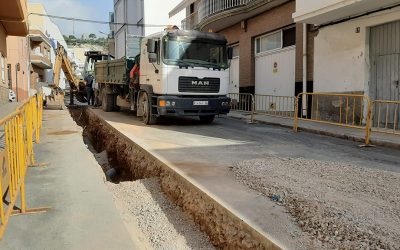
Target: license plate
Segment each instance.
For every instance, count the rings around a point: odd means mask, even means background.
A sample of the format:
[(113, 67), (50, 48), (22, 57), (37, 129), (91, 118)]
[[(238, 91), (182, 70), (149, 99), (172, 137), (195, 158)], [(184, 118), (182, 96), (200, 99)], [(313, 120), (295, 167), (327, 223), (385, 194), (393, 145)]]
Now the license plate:
[(195, 101), (194, 100), (193, 105), (198, 106), (208, 105), (208, 101)]

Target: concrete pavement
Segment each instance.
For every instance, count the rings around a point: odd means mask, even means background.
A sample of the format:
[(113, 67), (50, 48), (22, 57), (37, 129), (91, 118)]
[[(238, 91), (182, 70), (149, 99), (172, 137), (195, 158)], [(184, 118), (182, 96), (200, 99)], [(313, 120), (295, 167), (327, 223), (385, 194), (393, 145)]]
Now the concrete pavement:
[(299, 229), (284, 209), (238, 182), (230, 171), (230, 167), (244, 160), (263, 158), (267, 156), (301, 157), (327, 161), (340, 161), (368, 167), (400, 172), (400, 155), (397, 150), (382, 148), (357, 148), (358, 143), (309, 133), (293, 133), (290, 129), (273, 126), (259, 125), (261, 124), (250, 125), (244, 122), (229, 118), (216, 119), (216, 123), (209, 125), (201, 125), (197, 119), (165, 119), (160, 124), (153, 126), (145, 126), (135, 117), (127, 112), (111, 113), (106, 113), (100, 110), (91, 110), (97, 115), (128, 138), (181, 174), (219, 203), (228, 208), (240, 218), (275, 242), (279, 245), (289, 249), (302, 248), (294, 235), (298, 234)]
[(29, 168), (26, 183), (28, 207), (51, 207), (50, 211), (46, 213), (17, 216), (11, 218), (4, 237), (0, 244), (0, 249), (140, 249), (140, 242), (136, 241), (135, 236), (129, 234), (118, 210), (113, 202), (113, 198), (103, 181), (104, 175), (92, 154), (83, 143), (81, 130), (72, 119), (68, 111), (64, 110), (52, 111), (46, 110), (44, 114), (44, 127), (42, 131), (41, 144), (35, 145), (36, 158), (38, 163), (49, 163), (43, 168)]

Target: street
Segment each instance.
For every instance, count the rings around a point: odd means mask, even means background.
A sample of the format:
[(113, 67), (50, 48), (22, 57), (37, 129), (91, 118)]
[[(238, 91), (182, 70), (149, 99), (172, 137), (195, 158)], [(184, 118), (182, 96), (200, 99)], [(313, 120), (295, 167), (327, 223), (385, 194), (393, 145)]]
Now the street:
[[(360, 148), (358, 143), (340, 139), (303, 132), (294, 134), (290, 129), (275, 126), (252, 124), (227, 117), (217, 119), (213, 125), (202, 125), (197, 119), (163, 118), (157, 125), (147, 126), (128, 112), (106, 113), (97, 108), (91, 111), (138, 145), (184, 174), (188, 180), (198, 185), (210, 195), (235, 211), (251, 225), (277, 241), (279, 245), (289, 248), (307, 248), (314, 245), (323, 248), (337, 247), (349, 245), (345, 238), (338, 235), (341, 231), (337, 228), (323, 232), (309, 231), (299, 221), (295, 214), (287, 216), (287, 210), (292, 204), (280, 201), (276, 203), (268, 192), (263, 192), (273, 186), (277, 194), (288, 193), (299, 193), (308, 198), (307, 193), (301, 193), (300, 188), (318, 190), (317, 186), (324, 191), (324, 182), (332, 182), (327, 188), (339, 185), (331, 195), (339, 197), (346, 194), (339, 190), (353, 187), (353, 179), (364, 178), (373, 189), (389, 185), (391, 191), (399, 177), (400, 167), (400, 156), (397, 150), (378, 147)], [(303, 186), (298, 187), (289, 181), (275, 183), (273, 179), (263, 183), (262, 189), (257, 181), (265, 179), (272, 174), (280, 173), (276, 180), (288, 178), (292, 180), (297, 178), (296, 173), (291, 173), (290, 169), (296, 169), (292, 164), (305, 164), (304, 169), (314, 166), (319, 171), (332, 173), (329, 180), (321, 179), (318, 185), (308, 180), (313, 177), (312, 172), (299, 171), (303, 179), (293, 180), (303, 182)], [(355, 218), (360, 215), (358, 204), (369, 191), (361, 187), (360, 196), (347, 194), (356, 211), (354, 215)], [(343, 231), (347, 235), (356, 235), (352, 243), (375, 245), (373, 236), (366, 242), (357, 242), (357, 233), (364, 237), (362, 222), (357, 226), (361, 232)], [(319, 198), (321, 203), (327, 202), (326, 206), (341, 211), (336, 199)], [(399, 195), (396, 190), (394, 195), (383, 189), (382, 199), (388, 195), (393, 198), (396, 203), (388, 204), (393, 210), (398, 202)], [(275, 162), (270, 170), (260, 168), (262, 172), (254, 173), (261, 163)], [(314, 240), (324, 238), (331, 233), (336, 236), (331, 242), (319, 243)], [(346, 184), (340, 180), (341, 170), (349, 173)], [(397, 221), (397, 212), (388, 217), (389, 223)], [(241, 173), (240, 165), (246, 165), (250, 169)], [(376, 180), (369, 180), (368, 168)], [(289, 161), (282, 165), (278, 164), (277, 160)], [(318, 193), (316, 197), (324, 197), (324, 193)], [(381, 234), (377, 228), (375, 233), (377, 237)], [(394, 229), (394, 238), (400, 232)], [(307, 199), (300, 206), (307, 205)], [(351, 222), (347, 221), (347, 226), (352, 226)], [(389, 240), (388, 246), (395, 244)], [(376, 221), (375, 227), (381, 228)], [(363, 211), (368, 214), (363, 217), (374, 216)], [(372, 194), (369, 200), (373, 202)], [(385, 237), (382, 241), (386, 244)], [(305, 212), (307, 217), (311, 216)]]

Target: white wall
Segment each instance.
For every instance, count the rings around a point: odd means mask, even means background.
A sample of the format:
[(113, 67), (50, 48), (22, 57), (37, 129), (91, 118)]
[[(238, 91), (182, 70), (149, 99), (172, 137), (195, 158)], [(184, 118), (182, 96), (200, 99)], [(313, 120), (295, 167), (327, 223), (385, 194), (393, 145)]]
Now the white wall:
[[(365, 17), (320, 29), (318, 34), (315, 39), (314, 56), (314, 92), (343, 92), (364, 91), (368, 94), (369, 74), (370, 69), (369, 64), (369, 27), (393, 21), (400, 19), (400, 7), (389, 11), (383, 12)], [(356, 33), (356, 27), (360, 27), (360, 33)]]
[(296, 0), (296, 13), (309, 13), (326, 7), (342, 2), (342, 3), (349, 2), (351, 2), (347, 0)]
[(187, 11), (183, 10), (171, 18), (169, 18), (169, 12), (182, 1), (180, 0), (167, 0), (169, 1), (161, 0), (163, 1), (157, 0), (146, 0), (144, 8), (144, 19), (146, 24), (161, 25), (163, 26), (159, 27), (145, 27), (145, 36), (162, 31), (166, 28), (164, 25), (176, 25), (179, 27), (181, 26), (181, 22), (186, 16), (186, 12)]
[(392, 6), (400, 2), (397, 0), (296, 0), (296, 11), (293, 15), (295, 22), (304, 22), (314, 24), (319, 24), (328, 23), (337, 20), (379, 9), (388, 6)]
[(118, 59), (125, 56), (126, 38), (125, 33), (136, 36), (145, 36), (162, 31), (166, 28), (166, 25), (181, 25), (181, 21), (185, 18), (185, 9), (170, 19), (168, 13), (177, 5), (182, 1), (180, 0), (135, 0), (117, 0), (114, 10), (115, 14), (115, 22), (122, 23), (152, 25), (156, 25), (157, 27), (126, 25), (125, 26), (119, 25), (117, 26), (115, 36), (115, 57)]

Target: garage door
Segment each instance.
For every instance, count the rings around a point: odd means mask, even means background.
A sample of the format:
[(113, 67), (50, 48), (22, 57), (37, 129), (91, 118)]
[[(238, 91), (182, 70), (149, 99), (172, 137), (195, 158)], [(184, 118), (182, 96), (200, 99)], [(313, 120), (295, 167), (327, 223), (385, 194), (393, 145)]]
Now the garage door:
[[(296, 50), (294, 45), (295, 43), (295, 28), (292, 29), (279, 31), (256, 39), (255, 72), (255, 94), (260, 95), (289, 96), (294, 96), (295, 86), (295, 62)], [(269, 109), (280, 111), (293, 111), (294, 105), (285, 103), (284, 105), (278, 100), (272, 100), (266, 99), (258, 102), (257, 107), (258, 110)]]
[(239, 55), (239, 45), (234, 45), (236, 46), (232, 46), (233, 50), (233, 57), (230, 63), (230, 76), (229, 93), (239, 93), (239, 60), (240, 62)]
[[(371, 65), (370, 98), (376, 100), (400, 101), (400, 21), (396, 21), (371, 28), (370, 37), (370, 55)], [(396, 122), (396, 127), (400, 128), (400, 105), (388, 105), (384, 104), (375, 108), (374, 113), (374, 123), (376, 126), (379, 122), (392, 129)]]

